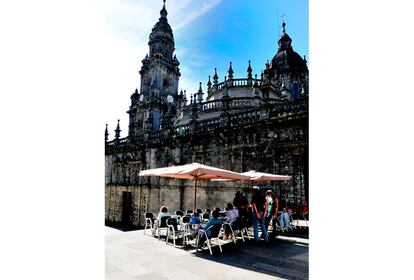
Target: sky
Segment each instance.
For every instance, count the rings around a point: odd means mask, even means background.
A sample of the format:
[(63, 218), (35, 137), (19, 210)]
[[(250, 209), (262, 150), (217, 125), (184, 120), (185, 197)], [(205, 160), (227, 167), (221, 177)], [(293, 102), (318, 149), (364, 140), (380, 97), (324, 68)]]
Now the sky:
[[(232, 62), (235, 78), (245, 78), (249, 59), (254, 73), (259, 75), (267, 60), (271, 60), (277, 51), (277, 42), (281, 33), (281, 25), (284, 19), (286, 23), (286, 31), (293, 40), (292, 44), (295, 51), (311, 60), (308, 55), (308, 0), (166, 0), (168, 20), (173, 30), (176, 49), (175, 53), (180, 63), (181, 74), (179, 88), (191, 93), (196, 92), (201, 81), (205, 93), (208, 75), (214, 75), (214, 67), (218, 69), (219, 81), (224, 80), (224, 76), (228, 75), (229, 62)], [(101, 99), (105, 117), (102, 124), (108, 123), (109, 139), (113, 139), (117, 121), (120, 118), (121, 137), (127, 136), (128, 124), (128, 116), (126, 112), (130, 104), (130, 96), (140, 83), (139, 71), (142, 60), (148, 52), (148, 37), (154, 24), (158, 21), (163, 0), (107, 0), (105, 12), (105, 39), (104, 54), (105, 66), (103, 83), (105, 89)]]

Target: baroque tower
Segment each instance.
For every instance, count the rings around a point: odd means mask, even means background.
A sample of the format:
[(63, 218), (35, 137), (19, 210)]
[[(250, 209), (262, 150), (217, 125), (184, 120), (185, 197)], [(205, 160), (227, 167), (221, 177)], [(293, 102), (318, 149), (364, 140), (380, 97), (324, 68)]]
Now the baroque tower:
[(171, 117), (175, 114), (178, 97), (178, 88), (180, 73), (178, 60), (174, 54), (175, 48), (173, 33), (167, 19), (167, 12), (164, 1), (163, 7), (160, 13), (159, 21), (155, 24), (149, 37), (149, 52), (142, 61), (142, 66), (139, 72), (141, 77), (140, 92), (137, 90), (132, 94), (130, 110), (128, 112), (130, 117), (129, 126), (129, 140), (133, 142), (141, 139), (146, 140), (148, 136), (159, 131), (161, 123), (166, 124), (172, 122)]
[(264, 71), (264, 76), (274, 85), (278, 85), (277, 89), (280, 93), (281, 97), (285, 98), (288, 100), (294, 100), (298, 99), (300, 95), (304, 95), (308, 94), (308, 70), (306, 57), (302, 58), (299, 54), (295, 52), (292, 46), (292, 40), (286, 32), (286, 24), (283, 20), (282, 29), (283, 27), (283, 32), (278, 42), (278, 50), (276, 54), (273, 58), (270, 63), (266, 63), (266, 68)]

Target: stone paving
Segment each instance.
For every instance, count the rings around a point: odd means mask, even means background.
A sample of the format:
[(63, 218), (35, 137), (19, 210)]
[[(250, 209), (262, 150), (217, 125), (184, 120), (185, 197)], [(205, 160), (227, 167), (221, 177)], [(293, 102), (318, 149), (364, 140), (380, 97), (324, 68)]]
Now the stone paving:
[(252, 240), (244, 243), (239, 239), (236, 244), (230, 242), (222, 246), (224, 253), (220, 253), (218, 246), (213, 247), (213, 256), (209, 254), (208, 250), (196, 252), (192, 247), (183, 248), (179, 246), (175, 248), (171, 245), (143, 233), (143, 230), (124, 232), (106, 226), (105, 248), (106, 256), (106, 280), (152, 279), (150, 280), (163, 279), (197, 280), (212, 279), (293, 279), (308, 279), (308, 239), (295, 236), (295, 233), (290, 236), (279, 236), (277, 240), (267, 245), (261, 243), (257, 244)]

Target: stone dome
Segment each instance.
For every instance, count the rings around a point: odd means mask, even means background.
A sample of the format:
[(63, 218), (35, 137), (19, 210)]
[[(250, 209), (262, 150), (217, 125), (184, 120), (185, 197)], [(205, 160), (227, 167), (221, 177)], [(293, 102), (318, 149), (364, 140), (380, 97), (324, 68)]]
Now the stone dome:
[(273, 78), (274, 76), (287, 73), (291, 75), (296, 75), (307, 74), (308, 70), (306, 62), (299, 54), (294, 51), (291, 44), (292, 40), (286, 32), (285, 29), (286, 24), (283, 22), (283, 33), (281, 37), (278, 42), (278, 51), (271, 61), (270, 68), (270, 73)]

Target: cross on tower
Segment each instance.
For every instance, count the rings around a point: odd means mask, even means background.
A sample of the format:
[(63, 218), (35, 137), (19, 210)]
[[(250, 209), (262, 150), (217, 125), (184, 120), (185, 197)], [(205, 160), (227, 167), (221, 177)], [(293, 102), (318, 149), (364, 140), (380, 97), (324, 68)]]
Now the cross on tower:
[(283, 14), (282, 14), (281, 18), (282, 17), (283, 24), (282, 22), (282, 28), (284, 34), (285, 32), (285, 24), (286, 26), (285, 20), (285, 16), (287, 15)]

